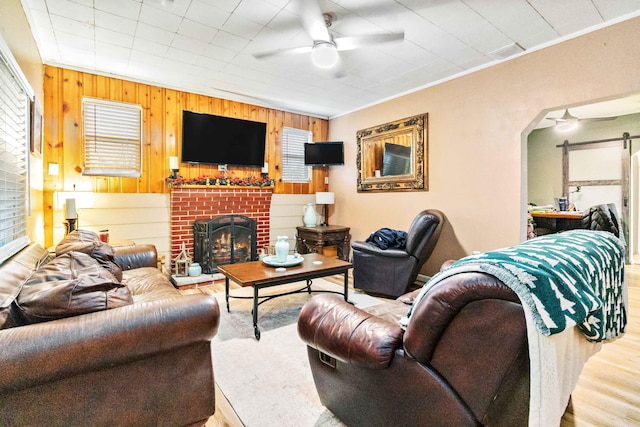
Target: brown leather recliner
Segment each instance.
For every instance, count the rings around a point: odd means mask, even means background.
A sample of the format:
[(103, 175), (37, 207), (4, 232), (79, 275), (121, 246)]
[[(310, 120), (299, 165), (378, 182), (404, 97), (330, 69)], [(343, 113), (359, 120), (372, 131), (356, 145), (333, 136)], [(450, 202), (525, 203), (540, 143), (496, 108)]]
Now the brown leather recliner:
[(397, 297), (407, 292), (409, 288), (415, 281), (420, 270), (432, 253), (440, 235), (444, 218), (442, 212), (432, 209), (421, 211), (415, 218), (407, 231), (407, 235), (405, 248), (394, 248), (382, 249), (369, 242), (356, 241), (352, 243), (353, 254), (352, 261), (354, 267), (353, 271), (354, 287), (375, 294)]
[[(317, 295), (304, 305), (298, 320), (298, 333), (306, 344), (313, 377), (322, 404), (349, 426), (465, 426), (488, 425), (523, 426), (527, 424), (529, 403), (529, 358), (524, 311), (515, 293), (497, 279), (485, 273), (468, 272), (454, 275), (439, 282), (416, 305), (405, 332), (397, 322), (362, 311), (334, 295)], [(408, 305), (394, 311), (406, 314)], [(399, 300), (386, 303), (400, 305)]]

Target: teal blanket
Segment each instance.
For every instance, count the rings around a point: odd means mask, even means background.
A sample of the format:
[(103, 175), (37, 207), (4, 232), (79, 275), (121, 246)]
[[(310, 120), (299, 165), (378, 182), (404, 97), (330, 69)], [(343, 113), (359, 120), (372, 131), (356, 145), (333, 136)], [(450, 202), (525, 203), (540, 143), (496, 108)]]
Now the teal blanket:
[[(538, 237), (516, 246), (482, 253), (460, 259), (431, 279), (416, 300), (414, 306), (431, 285), (444, 278), (465, 271), (478, 271), (485, 272), (499, 279), (516, 293), (522, 302), (529, 307), (539, 332), (545, 335), (552, 335), (576, 324), (589, 341), (597, 342), (612, 339), (624, 333), (627, 319), (623, 287), (624, 282), (625, 250), (623, 243), (610, 232), (583, 230), (574, 230), (566, 232)], [(404, 320), (404, 326), (410, 319), (411, 310)]]

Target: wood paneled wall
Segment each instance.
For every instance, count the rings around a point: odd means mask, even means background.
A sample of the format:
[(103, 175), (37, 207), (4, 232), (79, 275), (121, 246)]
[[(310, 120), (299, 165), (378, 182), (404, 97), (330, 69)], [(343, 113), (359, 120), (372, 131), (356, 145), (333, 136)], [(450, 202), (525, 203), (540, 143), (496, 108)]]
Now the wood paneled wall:
[[(45, 225), (45, 244), (51, 244), (53, 213), (53, 191), (90, 191), (104, 193), (166, 193), (170, 191), (164, 179), (170, 174), (168, 162), (170, 156), (180, 156), (182, 128), (182, 110), (187, 110), (263, 122), (267, 123), (267, 143), (265, 159), (269, 164), (269, 176), (275, 179), (275, 194), (311, 194), (317, 191), (328, 191), (324, 183), (327, 172), (322, 168), (314, 168), (311, 183), (282, 183), (281, 178), (281, 131), (284, 126), (312, 131), (314, 141), (325, 141), (328, 137), (328, 120), (227, 100), (50, 66), (45, 66), (44, 91), (44, 130), (43, 158)], [(140, 104), (143, 109), (143, 140), (142, 173), (141, 178), (101, 177), (82, 176), (81, 102), (83, 96)], [(195, 177), (203, 175), (218, 176), (219, 172), (215, 166), (182, 164), (180, 166), (180, 175), (184, 177)], [(229, 167), (227, 175), (236, 177), (259, 176), (260, 169)], [(59, 164), (59, 176), (49, 176), (47, 172), (49, 163)]]

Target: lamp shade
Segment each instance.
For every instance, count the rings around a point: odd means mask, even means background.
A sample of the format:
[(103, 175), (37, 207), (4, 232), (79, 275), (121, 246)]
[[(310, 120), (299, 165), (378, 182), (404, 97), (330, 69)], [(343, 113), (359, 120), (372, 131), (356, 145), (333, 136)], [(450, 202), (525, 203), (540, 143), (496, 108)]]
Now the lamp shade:
[(316, 204), (329, 205), (331, 205), (335, 203), (335, 199), (334, 194), (333, 192), (316, 192)]

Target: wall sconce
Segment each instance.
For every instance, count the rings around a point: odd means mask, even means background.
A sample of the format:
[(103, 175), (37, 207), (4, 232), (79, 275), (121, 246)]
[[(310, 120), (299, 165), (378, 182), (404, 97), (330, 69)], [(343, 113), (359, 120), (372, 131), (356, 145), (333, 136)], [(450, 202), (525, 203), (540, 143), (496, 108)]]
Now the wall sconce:
[(323, 222), (319, 225), (324, 226), (328, 226), (327, 205), (333, 205), (335, 202), (334, 192), (316, 192), (316, 204), (323, 205)]
[(49, 163), (48, 166), (48, 175), (53, 176), (58, 176), (59, 174), (59, 164), (57, 163)]
[(64, 222), (65, 226), (65, 235), (77, 229), (77, 222), (76, 199), (74, 198), (67, 198), (65, 204), (65, 215), (66, 221)]
[(170, 169), (172, 173), (172, 178), (176, 179), (177, 178), (177, 174), (179, 170), (179, 164), (178, 157), (176, 156), (170, 156)]

